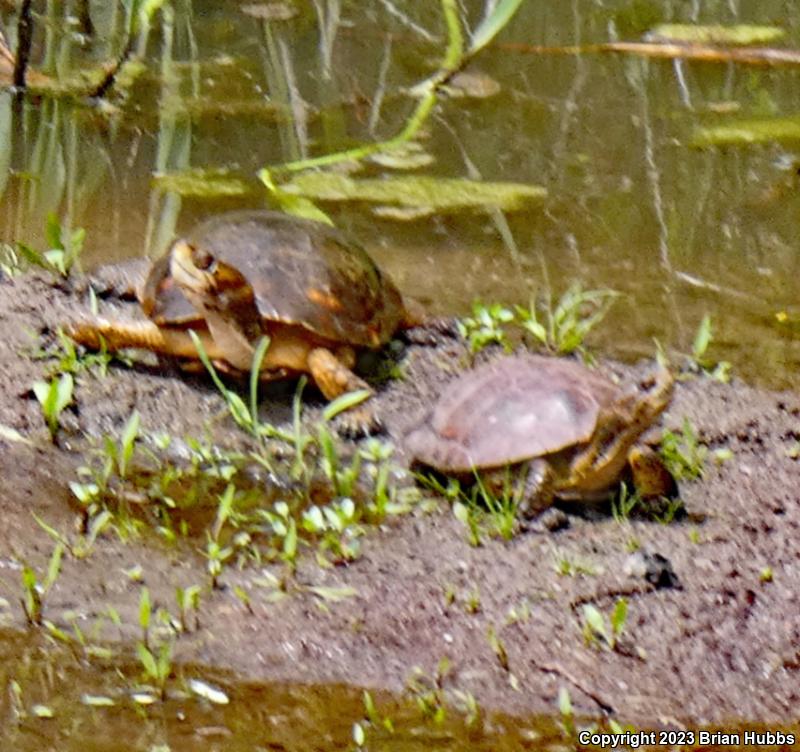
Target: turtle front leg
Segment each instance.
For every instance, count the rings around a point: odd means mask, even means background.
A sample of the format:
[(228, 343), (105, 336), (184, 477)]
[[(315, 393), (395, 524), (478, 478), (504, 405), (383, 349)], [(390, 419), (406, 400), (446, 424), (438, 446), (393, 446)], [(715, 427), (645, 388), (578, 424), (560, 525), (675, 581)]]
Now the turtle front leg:
[(552, 506), (555, 496), (556, 485), (555, 472), (550, 462), (543, 458), (536, 458), (529, 462), (522, 495), (519, 507), (519, 514), (526, 519), (531, 519), (538, 516), (545, 510)]
[[(91, 350), (99, 350), (105, 347), (110, 352), (131, 348), (149, 350), (159, 354), (188, 359), (198, 359), (197, 350), (187, 330), (161, 327), (150, 321), (113, 321), (101, 318), (94, 319), (71, 322), (65, 326), (66, 334), (76, 342)], [(214, 341), (204, 329), (196, 332), (211, 360), (221, 359), (222, 354)]]
[[(356, 357), (350, 348), (344, 348), (337, 354), (326, 348), (318, 347), (310, 351), (307, 358), (308, 369), (320, 390), (328, 400), (333, 400), (345, 393), (363, 389), (372, 391), (368, 384), (356, 375), (344, 361), (353, 366)], [(338, 430), (347, 437), (354, 438), (382, 432), (383, 427), (371, 404), (361, 403), (340, 416), (338, 422)]]
[(552, 465), (545, 458), (537, 458), (529, 462), (521, 501), (519, 506), (520, 524), (521, 529), (540, 533), (555, 532), (569, 526), (569, 520), (562, 510), (552, 506), (556, 496), (556, 474)]
[(627, 458), (631, 473), (634, 488), (641, 498), (646, 500), (660, 498), (672, 499), (679, 495), (676, 481), (657, 452), (650, 446), (643, 444), (637, 444), (630, 448)]

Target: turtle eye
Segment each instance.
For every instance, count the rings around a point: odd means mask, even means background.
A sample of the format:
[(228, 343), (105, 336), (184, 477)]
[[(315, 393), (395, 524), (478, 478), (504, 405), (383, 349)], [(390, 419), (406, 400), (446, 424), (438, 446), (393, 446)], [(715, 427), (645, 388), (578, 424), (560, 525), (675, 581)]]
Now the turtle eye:
[(192, 255), (193, 261), (196, 267), (201, 270), (215, 272), (216, 262), (213, 256), (209, 253), (201, 249), (194, 249)]

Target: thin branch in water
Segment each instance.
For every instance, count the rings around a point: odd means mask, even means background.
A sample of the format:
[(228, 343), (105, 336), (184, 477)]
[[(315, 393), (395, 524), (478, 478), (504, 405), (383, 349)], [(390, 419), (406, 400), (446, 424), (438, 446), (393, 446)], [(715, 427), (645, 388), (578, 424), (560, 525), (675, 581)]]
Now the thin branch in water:
[(401, 24), (412, 30), (428, 42), (435, 43), (439, 41), (438, 37), (430, 33), (426, 29), (415, 22), (408, 16), (401, 11), (389, 0), (379, 0), (389, 14), (393, 16), (399, 20)]
[(715, 63), (734, 63), (758, 66), (800, 66), (800, 50), (764, 47), (727, 47), (689, 43), (643, 42), (612, 42), (597, 44), (559, 46), (531, 45), (523, 43), (506, 42), (498, 44), (498, 48), (525, 54), (544, 55), (577, 55), (595, 53), (621, 53), (650, 58), (684, 59)]
[(322, 59), (323, 76), (330, 81), (332, 77), (332, 59), (334, 42), (339, 28), (341, 11), (340, 0), (325, 0), (326, 10), (322, 6), (322, 0), (313, 0), (318, 19), (320, 35), (320, 47)]
[(382, 104), (386, 93), (386, 85), (388, 72), (391, 62), (392, 40), (391, 35), (387, 35), (383, 55), (379, 72), (377, 88), (371, 106), (368, 127), (370, 135), (374, 135), (380, 118)]
[(297, 143), (299, 147), (299, 153), (304, 157), (308, 155), (308, 140), (307, 119), (308, 107), (299, 90), (293, 68), (290, 52), (285, 40), (278, 38), (278, 45), (280, 52), (282, 67), (289, 98)]

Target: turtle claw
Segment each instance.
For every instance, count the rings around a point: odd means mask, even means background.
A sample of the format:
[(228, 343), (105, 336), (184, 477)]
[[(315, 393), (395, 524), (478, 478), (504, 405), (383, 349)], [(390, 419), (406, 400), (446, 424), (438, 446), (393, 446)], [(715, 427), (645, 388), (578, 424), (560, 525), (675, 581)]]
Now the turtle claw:
[(344, 438), (354, 440), (385, 433), (385, 427), (372, 406), (362, 404), (346, 411), (337, 416), (335, 423), (337, 432)]

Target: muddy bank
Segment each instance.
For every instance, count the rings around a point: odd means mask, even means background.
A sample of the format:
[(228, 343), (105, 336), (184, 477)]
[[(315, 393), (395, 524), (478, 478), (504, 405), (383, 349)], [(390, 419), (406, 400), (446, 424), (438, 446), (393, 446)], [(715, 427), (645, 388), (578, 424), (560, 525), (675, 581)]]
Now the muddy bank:
[[(177, 639), (176, 657), (231, 669), (253, 679), (331, 682), (401, 691), (414, 665), (432, 675), (442, 657), (452, 661), (446, 686), (471, 692), (482, 706), (520, 713), (554, 712), (559, 687), (568, 687), (577, 712), (667, 723), (724, 723), (731, 720), (791, 721), (798, 703), (800, 562), (797, 545), (800, 516), (800, 464), (792, 456), (800, 438), (800, 394), (759, 391), (736, 381), (729, 385), (703, 379), (680, 383), (664, 424), (677, 430), (687, 416), (710, 449), (730, 449), (732, 458), (718, 464), (709, 455), (703, 479), (681, 485), (689, 516), (666, 525), (641, 518), (617, 523), (609, 513), (570, 516), (570, 527), (557, 533), (525, 533), (508, 542), (484, 536), (481, 547), (470, 546), (465, 529), (443, 501), (433, 512), (425, 506), (387, 521), (364, 537), (361, 557), (346, 566), (320, 568), (312, 550), (300, 559), (294, 585), (353, 589), (354, 594), (337, 602), (322, 600), (300, 586), (278, 601), (264, 584), (264, 568), (279, 574), (281, 566), (224, 567), (220, 589), (202, 592), (199, 628)], [(48, 364), (32, 357), (64, 318), (79, 315), (85, 302), (66, 287), (32, 275), (0, 281), (0, 423), (21, 433), (30, 443), (0, 439), (3, 533), (0, 541), (1, 625), (22, 627), (20, 563), (44, 571), (54, 543), (34, 519), (32, 512), (66, 535), (74, 535), (77, 510), (67, 485), (85, 459), (88, 439), (119, 432), (135, 406), (144, 430), (201, 437), (206, 433), (223, 446), (246, 446), (209, 380), (181, 375), (146, 358), (132, 367), (112, 364), (105, 379), (82, 372), (57, 446), (52, 446), (30, 387)], [(62, 626), (73, 620), (87, 630), (111, 606), (119, 612), (123, 627), (103, 626), (102, 637), (134, 641), (138, 637), (137, 612), (143, 582), (156, 603), (175, 611), (175, 587), (207, 583), (204, 535), (169, 546), (151, 536), (123, 540), (106, 531), (86, 558), (65, 557), (62, 572), (45, 602), (45, 617)], [(453, 339), (434, 346), (409, 345), (402, 360), (405, 377), (382, 386), (376, 399), (390, 438), (396, 440), (465, 362), (463, 345)], [(589, 602), (608, 615), (621, 594), (629, 599), (629, 614), (617, 650), (584, 643), (581, 608)], [(682, 588), (657, 589), (625, 573), (632, 543), (669, 559)], [(276, 388), (262, 403), (263, 418), (278, 423), (290, 419), (292, 389)], [(318, 421), (322, 401), (309, 391), (303, 420)], [(104, 314), (135, 315), (135, 307), (101, 300)], [(487, 636), (492, 628), (509, 657), (504, 668)], [(567, 559), (576, 566), (574, 576), (558, 575), (556, 566)], [(141, 580), (125, 573), (140, 565)]]

